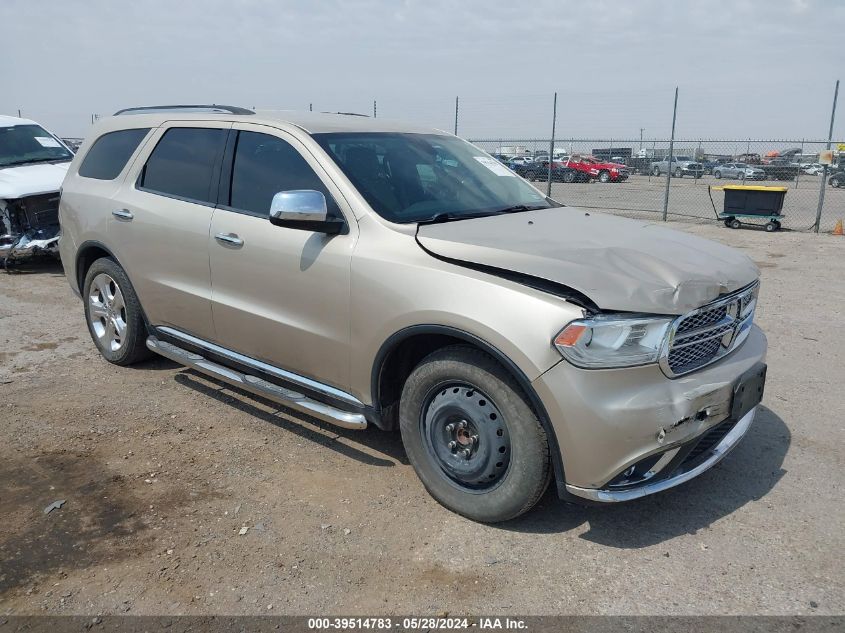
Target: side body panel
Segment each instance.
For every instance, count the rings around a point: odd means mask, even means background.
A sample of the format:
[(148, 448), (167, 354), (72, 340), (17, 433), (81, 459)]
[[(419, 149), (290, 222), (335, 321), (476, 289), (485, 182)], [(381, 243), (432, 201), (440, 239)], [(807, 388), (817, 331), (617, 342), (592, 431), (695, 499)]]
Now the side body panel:
[[(345, 216), (349, 230), (346, 234), (332, 235), (271, 225), (267, 218), (222, 208), (215, 209), (208, 241), (212, 281), (212, 306), (217, 340), (220, 344), (246, 355), (341, 388), (346, 388), (349, 381), (349, 348), (350, 262), (358, 237), (358, 226), (353, 213), (318, 161), (296, 137), (282, 130), (261, 125), (235, 124), (236, 129), (272, 135), (282, 139), (294, 147), (329, 189)], [(235, 233), (244, 243), (240, 246), (225, 245), (216, 240), (215, 235)]]
[(204, 127), (227, 130), (232, 123), (178, 121), (164, 125), (155, 132), (130, 172), (125, 184), (113, 199), (114, 209), (126, 209), (134, 216), (131, 221), (109, 217), (109, 243), (115, 255), (127, 271), (151, 324), (172, 326), (202, 338), (213, 339), (214, 331), (211, 309), (211, 283), (208, 254), (208, 237), (214, 205), (186, 201), (138, 189), (136, 180), (148, 157), (165, 132), (172, 127)]
[(460, 330), (481, 339), (513, 361), (529, 381), (563, 359), (551, 343), (554, 337), (566, 323), (583, 315), (581, 308), (555, 296), (486, 274), (441, 261), (424, 252), (415, 241), (414, 235), (395, 231), (368, 217), (360, 222), (361, 238), (352, 263), (351, 350), (351, 369), (350, 392), (367, 404), (372, 404), (371, 381), (373, 367), (383, 343), (398, 331), (417, 325), (439, 325)]
[[(150, 149), (150, 140), (156, 131), (152, 129), (138, 146), (119, 175), (114, 180), (101, 180), (79, 176), (78, 169), (96, 139), (100, 136), (99, 130), (111, 131), (106, 125), (100, 124), (79, 149), (69, 167), (63, 183), (59, 209), (59, 219), (61, 227), (61, 236), (59, 240), (59, 251), (65, 274), (72, 289), (79, 295), (83, 290), (79, 286), (76, 265), (76, 260), (81, 246), (86, 243), (96, 243), (108, 246), (110, 242), (108, 228), (113, 217), (111, 212), (117, 208), (115, 201), (124, 183), (134, 171), (139, 157)], [(145, 127), (142, 123), (139, 127)]]

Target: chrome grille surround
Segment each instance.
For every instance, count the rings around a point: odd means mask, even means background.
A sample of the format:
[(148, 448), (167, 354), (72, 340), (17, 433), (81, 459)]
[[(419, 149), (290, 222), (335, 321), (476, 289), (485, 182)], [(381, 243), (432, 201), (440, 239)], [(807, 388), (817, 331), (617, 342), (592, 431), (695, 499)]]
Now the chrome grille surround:
[(672, 378), (692, 372), (716, 361), (740, 346), (749, 333), (753, 320), (759, 288), (759, 280), (738, 291), (679, 317), (672, 322), (659, 361), (660, 367), (667, 376)]

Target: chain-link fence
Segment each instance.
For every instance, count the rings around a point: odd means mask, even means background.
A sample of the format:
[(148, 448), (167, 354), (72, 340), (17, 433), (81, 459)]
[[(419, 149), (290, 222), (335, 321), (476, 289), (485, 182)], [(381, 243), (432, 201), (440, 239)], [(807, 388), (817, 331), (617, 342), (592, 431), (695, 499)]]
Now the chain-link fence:
[[(826, 87), (796, 84), (794, 89), (807, 97), (801, 109), (783, 116), (783, 100), (793, 94), (779, 93), (779, 109), (757, 94), (763, 86), (732, 89), (700, 83), (675, 93), (674, 105), (669, 91), (644, 88), (584, 92), (571, 85), (563, 94), (502, 93), (491, 97), (400, 96), (376, 100), (359, 95), (337, 102), (302, 102), (253, 108), (259, 111), (292, 109), (350, 113), (409, 122), (437, 128), (466, 138), (524, 176), (543, 184), (541, 188), (558, 202), (638, 218), (660, 220), (715, 221), (724, 204), (724, 185), (760, 185), (786, 188), (782, 224), (786, 229), (829, 231), (845, 216), (845, 144), (842, 121), (834, 128), (839, 81), (835, 82), (832, 110)], [(720, 140), (707, 135), (717, 129), (738, 134), (765, 130), (774, 123), (781, 130), (800, 130), (792, 139), (753, 140), (727, 137)], [(796, 138), (801, 130), (818, 130), (812, 140)], [(92, 124), (101, 115), (91, 114)]]
[[(666, 205), (667, 219), (713, 221), (723, 209), (725, 185), (756, 185), (782, 187), (787, 190), (783, 210), (783, 227), (795, 230), (812, 230), (816, 222), (821, 186), (826, 187), (820, 222), (820, 231), (832, 230), (837, 220), (845, 218), (845, 178), (837, 178), (838, 163), (829, 167), (826, 179), (839, 187), (824, 182), (820, 154), (827, 148), (827, 141), (785, 140), (674, 140), (670, 173), (669, 140), (613, 139), (573, 139), (555, 139), (554, 150), (550, 139), (469, 139), (477, 146), (496, 157), (523, 176), (538, 183), (549, 183), (549, 150), (553, 151), (551, 197), (565, 205), (596, 209), (636, 218), (661, 220)], [(845, 169), (845, 152), (834, 151), (834, 157)], [(667, 180), (669, 184), (668, 206), (665, 199)]]

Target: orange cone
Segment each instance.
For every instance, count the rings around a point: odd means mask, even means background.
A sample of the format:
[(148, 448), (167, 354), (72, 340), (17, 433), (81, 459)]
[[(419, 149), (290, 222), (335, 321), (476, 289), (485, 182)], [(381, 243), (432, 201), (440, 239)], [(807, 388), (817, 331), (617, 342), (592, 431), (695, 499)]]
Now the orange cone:
[(832, 235), (839, 236), (843, 236), (843, 223), (842, 219), (839, 219), (836, 224), (832, 232)]

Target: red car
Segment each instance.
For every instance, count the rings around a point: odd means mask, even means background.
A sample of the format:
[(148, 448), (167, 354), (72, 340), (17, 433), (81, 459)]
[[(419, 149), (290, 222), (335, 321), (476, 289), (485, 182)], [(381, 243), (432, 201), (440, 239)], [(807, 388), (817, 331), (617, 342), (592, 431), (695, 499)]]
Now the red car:
[(627, 166), (618, 163), (604, 162), (593, 156), (572, 155), (563, 163), (566, 166), (588, 175), (590, 179), (596, 179), (603, 183), (610, 182), (621, 182), (628, 179), (629, 173)]

